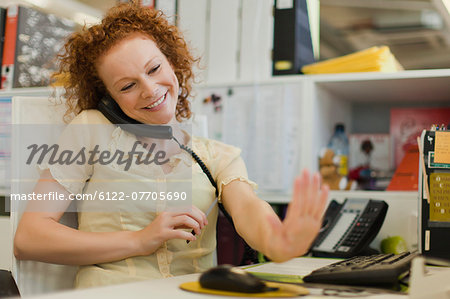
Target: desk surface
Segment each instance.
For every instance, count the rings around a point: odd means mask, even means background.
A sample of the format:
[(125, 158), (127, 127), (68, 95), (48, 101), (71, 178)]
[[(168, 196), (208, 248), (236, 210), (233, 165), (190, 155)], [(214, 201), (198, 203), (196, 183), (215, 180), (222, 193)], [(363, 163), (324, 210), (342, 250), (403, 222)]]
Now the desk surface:
[[(180, 289), (179, 285), (184, 282), (195, 281), (199, 278), (199, 274), (191, 274), (171, 278), (152, 280), (111, 286), (69, 291), (50, 294), (31, 298), (52, 299), (104, 298), (112, 299), (117, 298), (159, 298), (168, 299), (175, 298), (179, 299), (210, 298), (214, 298), (221, 299), (226, 298), (230, 299), (235, 297), (208, 295), (187, 292)], [(249, 270), (253, 272), (261, 272), (283, 274), (290, 274), (303, 275), (308, 274), (311, 270), (336, 261), (332, 259), (302, 258), (297, 258), (285, 263), (278, 264), (272, 263), (268, 263), (250, 268)], [(378, 294), (370, 296), (371, 299), (408, 298), (406, 295), (386, 294)], [(321, 297), (322, 289), (310, 289), (311, 295), (302, 298), (343, 298), (338, 296), (331, 296)]]

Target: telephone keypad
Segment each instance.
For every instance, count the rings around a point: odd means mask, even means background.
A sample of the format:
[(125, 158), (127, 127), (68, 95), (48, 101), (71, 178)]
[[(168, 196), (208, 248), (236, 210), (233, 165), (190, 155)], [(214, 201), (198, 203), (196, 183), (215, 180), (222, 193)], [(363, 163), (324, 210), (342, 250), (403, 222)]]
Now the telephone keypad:
[[(340, 248), (341, 252), (342, 250), (343, 252), (342, 247), (346, 248), (347, 247), (352, 247), (356, 246), (367, 231), (369, 226), (372, 219), (371, 218), (366, 216), (367, 217), (361, 216), (355, 224), (354, 228), (350, 234), (347, 237)], [(369, 208), (368, 211), (371, 211), (371, 208)]]

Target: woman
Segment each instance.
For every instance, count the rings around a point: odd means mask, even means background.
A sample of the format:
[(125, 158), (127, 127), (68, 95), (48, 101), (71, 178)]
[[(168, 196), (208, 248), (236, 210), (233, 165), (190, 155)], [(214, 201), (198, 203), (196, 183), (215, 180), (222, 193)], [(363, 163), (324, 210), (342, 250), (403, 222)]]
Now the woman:
[[(97, 286), (143, 279), (167, 277), (202, 271), (212, 266), (215, 246), (215, 227), (217, 219), (217, 204), (207, 216), (207, 209), (214, 204), (215, 190), (196, 163), (192, 165), (192, 207), (181, 211), (168, 210), (159, 203), (155, 210), (138, 213), (115, 211), (111, 213), (82, 211), (78, 213), (79, 229), (75, 230), (57, 223), (70, 202), (60, 202), (56, 211), (25, 212), (18, 227), (14, 242), (14, 252), (17, 258), (81, 266), (75, 283), (77, 287)], [(175, 124), (191, 116), (188, 99), (191, 89), (193, 59), (176, 27), (168, 24), (160, 12), (140, 7), (135, 4), (120, 4), (107, 13), (101, 24), (95, 25), (71, 36), (65, 46), (65, 52), (61, 57), (60, 73), (68, 72), (70, 76), (65, 85), (69, 109), (67, 114), (78, 114), (68, 127), (80, 124), (111, 124), (96, 108), (101, 98), (110, 95), (126, 115), (139, 122), (147, 124)], [(281, 262), (306, 253), (320, 228), (321, 218), (328, 194), (328, 188), (320, 186), (319, 174), (311, 177), (306, 170), (294, 181), (293, 196), (285, 219), (282, 223), (268, 204), (257, 198), (253, 190), (255, 184), (248, 180), (246, 171), (238, 149), (212, 140), (190, 137), (180, 129), (175, 129), (174, 134), (181, 144), (191, 143), (193, 149), (205, 163), (218, 186), (218, 197), (232, 218), (238, 232), (251, 247), (263, 253), (273, 261)], [(135, 136), (116, 127), (107, 134), (88, 133), (84, 134), (63, 133), (61, 141), (66, 146), (80, 145), (92, 148), (92, 140), (103, 142), (106, 148), (127, 151), (136, 139), (146, 145), (154, 144), (168, 156), (169, 163), (153, 164), (144, 168), (134, 167), (128, 171), (120, 168), (97, 164), (71, 165), (70, 170), (56, 164), (45, 166), (35, 190), (36, 194), (54, 191), (67, 195), (80, 193), (91, 194), (99, 190), (119, 188), (113, 178), (132, 178), (160, 176), (165, 179), (177, 174), (185, 163), (193, 161), (174, 141)], [(148, 191), (158, 187), (156, 180), (147, 185)], [(81, 202), (81, 210), (92, 203)]]

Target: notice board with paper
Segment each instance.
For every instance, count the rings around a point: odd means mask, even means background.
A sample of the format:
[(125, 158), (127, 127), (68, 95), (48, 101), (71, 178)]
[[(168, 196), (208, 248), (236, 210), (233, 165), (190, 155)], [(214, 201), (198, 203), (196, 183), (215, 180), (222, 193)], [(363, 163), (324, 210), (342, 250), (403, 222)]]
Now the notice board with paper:
[(418, 223), (419, 227), (419, 251), (426, 256), (450, 259), (450, 226), (450, 131), (424, 131), (422, 133), (419, 146), (421, 147), (421, 160), (419, 174), (419, 219)]

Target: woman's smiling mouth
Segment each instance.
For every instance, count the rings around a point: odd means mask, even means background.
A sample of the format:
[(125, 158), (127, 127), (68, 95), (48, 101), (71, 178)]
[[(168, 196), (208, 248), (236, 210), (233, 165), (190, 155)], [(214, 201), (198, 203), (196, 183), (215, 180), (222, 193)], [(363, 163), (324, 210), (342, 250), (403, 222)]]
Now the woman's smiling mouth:
[(143, 108), (146, 109), (153, 109), (155, 108), (164, 102), (166, 98), (167, 94), (167, 91), (166, 94), (163, 95), (160, 99), (145, 107)]

